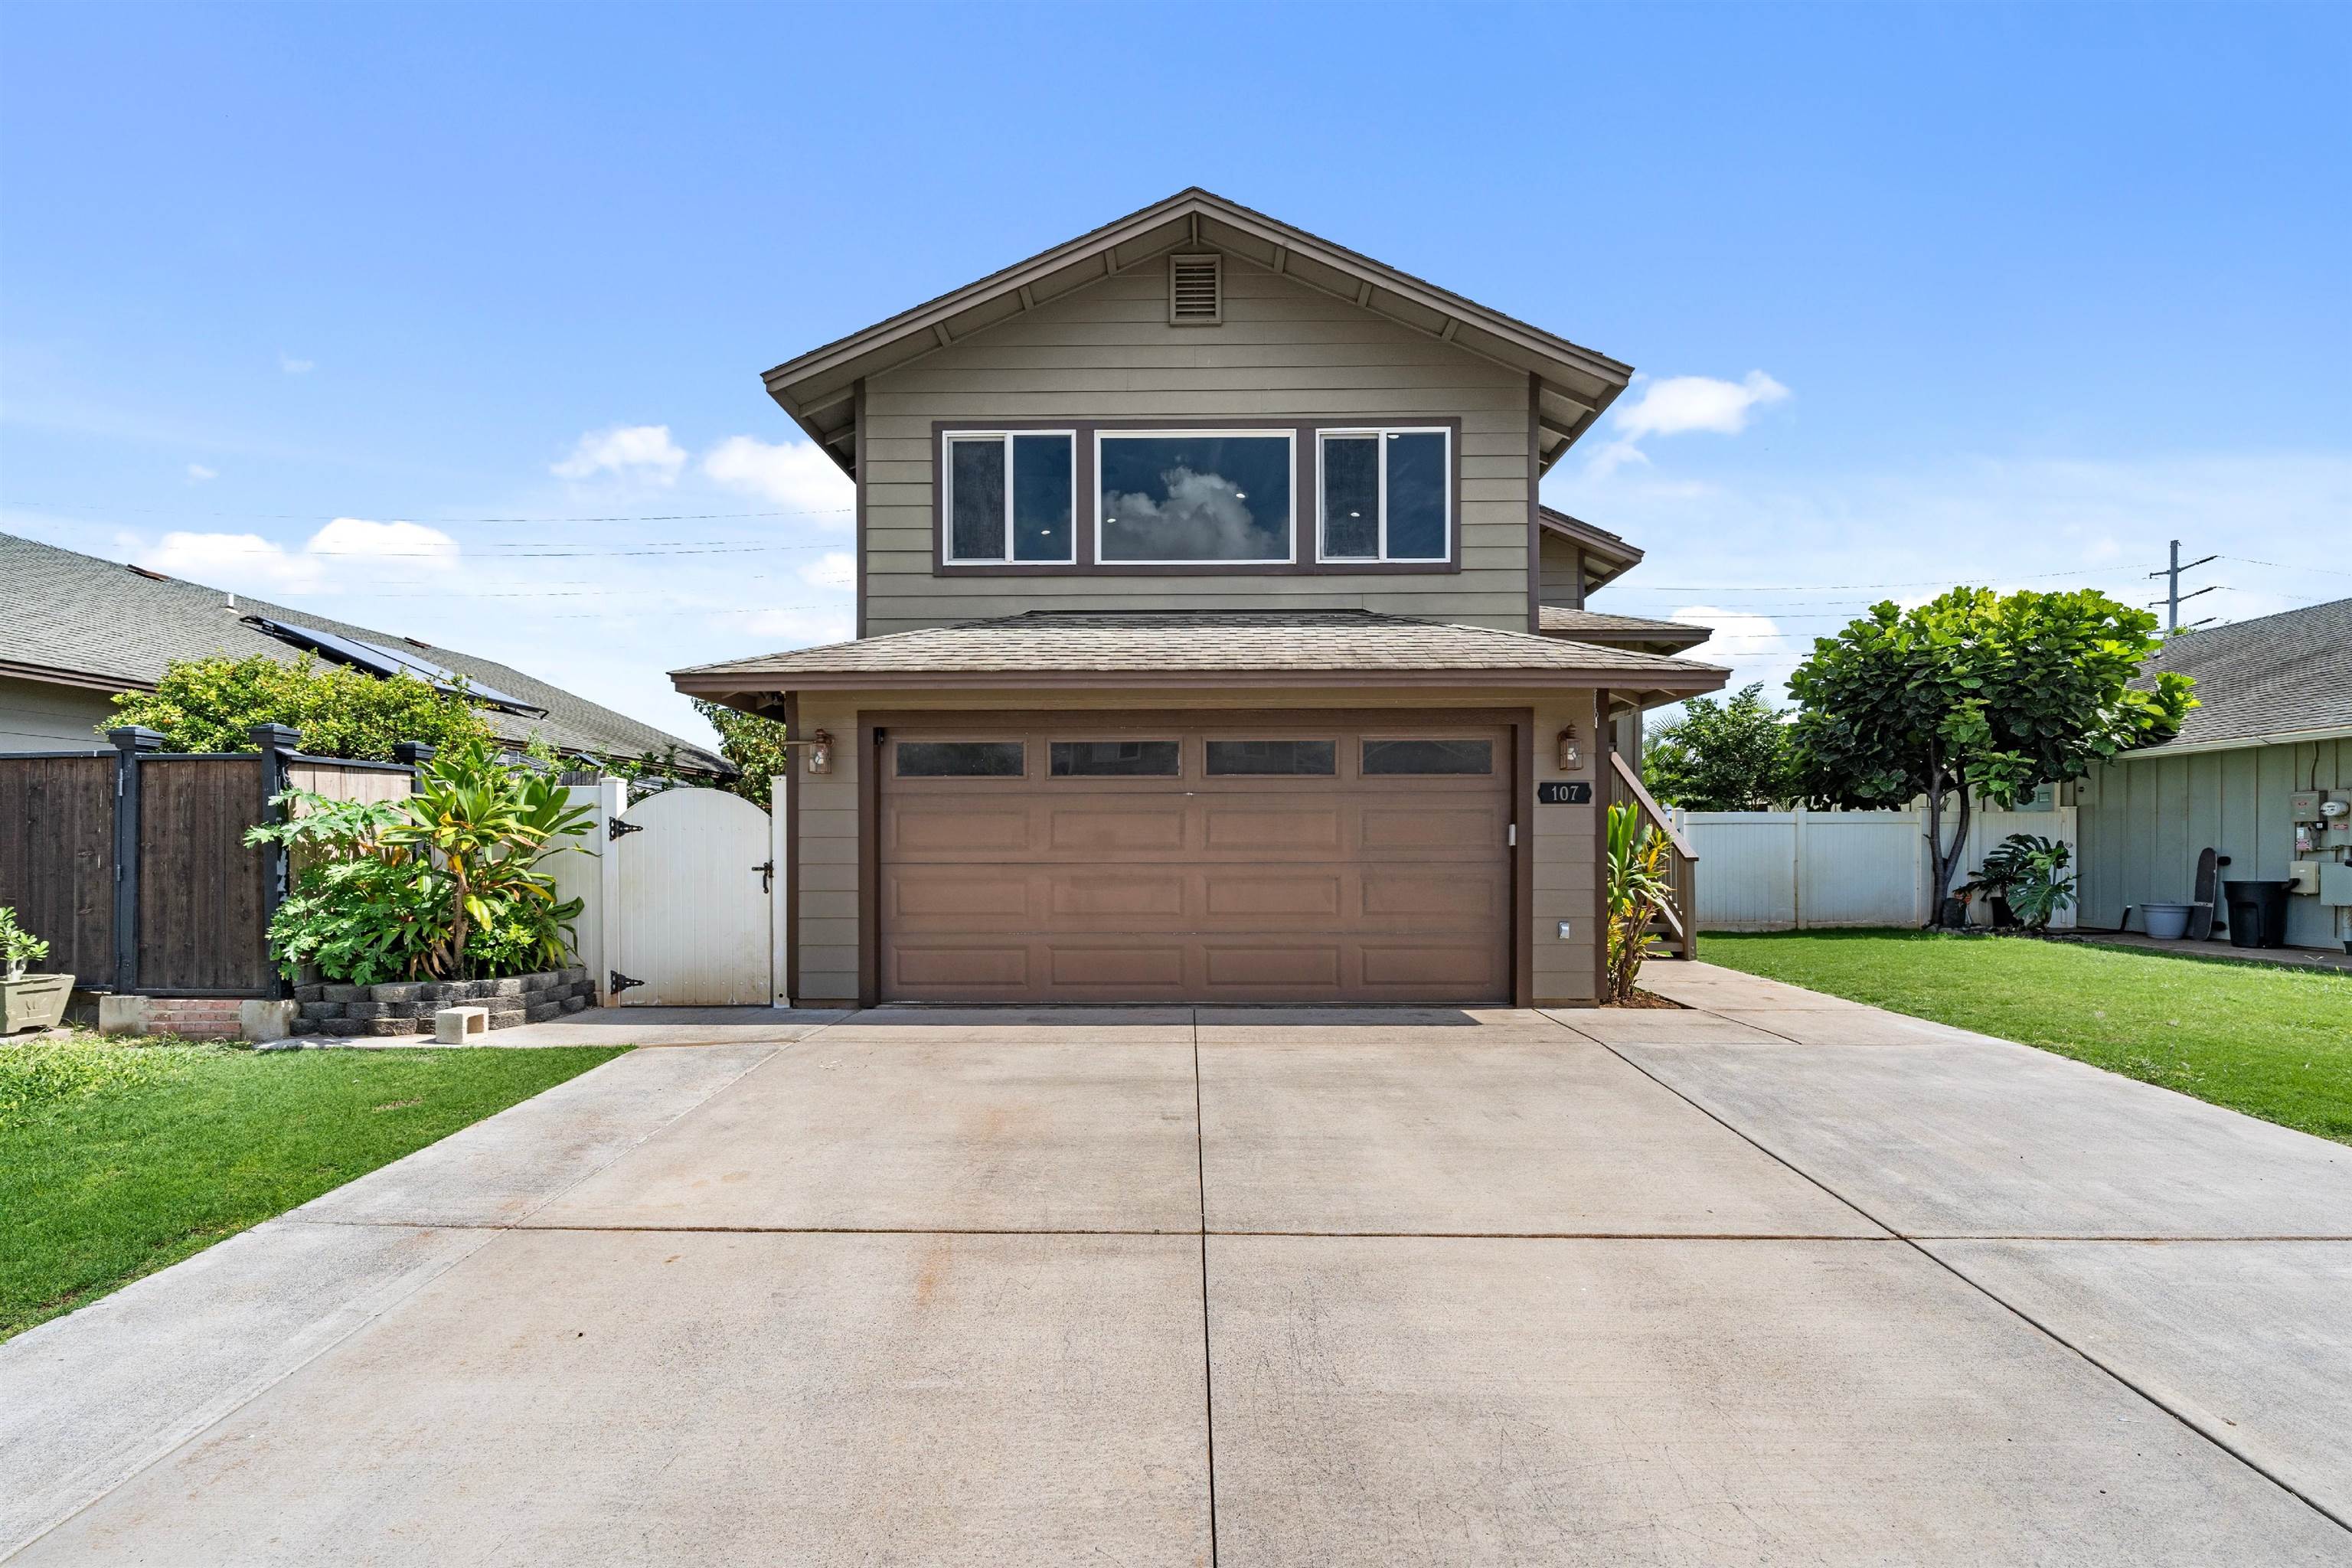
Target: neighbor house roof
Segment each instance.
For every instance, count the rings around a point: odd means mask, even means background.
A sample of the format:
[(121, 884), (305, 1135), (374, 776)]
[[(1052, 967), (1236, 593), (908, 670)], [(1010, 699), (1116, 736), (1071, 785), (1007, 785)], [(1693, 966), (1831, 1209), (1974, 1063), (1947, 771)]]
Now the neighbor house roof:
[(2278, 744), (2352, 735), (2352, 597), (2263, 617), (2175, 635), (2142, 666), (2139, 686), (2152, 686), (2155, 674), (2169, 671), (2191, 677), (2199, 706), (2190, 710), (2177, 738), (2129, 754), (2137, 758), (2253, 744)]
[(778, 365), (762, 378), (772, 398), (845, 470), (853, 470), (856, 384), (1131, 267), (1181, 249), (1208, 248), (1242, 258), (1456, 347), (1537, 377), (1541, 463), (1547, 469), (1595, 420), (1631, 380), (1629, 365), (1194, 186), (989, 276)]
[(731, 773), (733, 767), (713, 752), (495, 661), (15, 536), (0, 534), (0, 674), (108, 691), (153, 689), (170, 662), (225, 655), (239, 658), (259, 653), (290, 664), (302, 651), (249, 622), (256, 616), (416, 653), (418, 657), (544, 711), (544, 717), (488, 710), (484, 715), (499, 739), (520, 745), (536, 736), (565, 752), (635, 757), (675, 752), (678, 766), (703, 773)]
[(1712, 636), (1712, 628), (1700, 626), (1544, 605), (1540, 611), (1540, 629), (1543, 636), (1592, 643), (1624, 645), (1664, 653), (1678, 653), (1705, 642)]
[(1604, 687), (1632, 692), (1686, 695), (1717, 689), (1727, 672), (1711, 666), (1622, 648), (1358, 610), (1203, 612), (1038, 611), (971, 624), (898, 633), (676, 671), (672, 679), (680, 690), (721, 697), (780, 690), (1063, 685), (1107, 686), (1502, 685)]

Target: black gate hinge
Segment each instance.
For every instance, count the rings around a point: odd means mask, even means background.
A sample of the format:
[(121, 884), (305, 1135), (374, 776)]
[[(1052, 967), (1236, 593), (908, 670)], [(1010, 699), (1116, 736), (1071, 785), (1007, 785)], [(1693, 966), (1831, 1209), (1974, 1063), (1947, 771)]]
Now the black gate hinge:
[(615, 995), (628, 989), (641, 986), (646, 983), (626, 976), (616, 970), (609, 972), (609, 991)]
[(619, 817), (614, 817), (608, 820), (608, 840), (616, 840), (627, 834), (644, 831), (644, 825), (630, 822)]

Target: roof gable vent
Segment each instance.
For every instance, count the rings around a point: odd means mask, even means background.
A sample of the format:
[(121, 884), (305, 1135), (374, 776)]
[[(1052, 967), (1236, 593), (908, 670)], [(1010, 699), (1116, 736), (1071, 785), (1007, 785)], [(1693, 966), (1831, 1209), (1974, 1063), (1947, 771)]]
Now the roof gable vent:
[(1171, 325), (1214, 325), (1222, 323), (1221, 256), (1213, 253), (1175, 255), (1171, 258), (1169, 278), (1169, 317)]

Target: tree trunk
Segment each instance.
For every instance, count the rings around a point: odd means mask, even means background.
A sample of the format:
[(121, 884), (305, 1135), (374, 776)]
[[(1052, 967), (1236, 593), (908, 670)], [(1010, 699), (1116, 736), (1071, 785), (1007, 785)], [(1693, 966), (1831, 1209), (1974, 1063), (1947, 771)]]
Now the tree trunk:
[(1965, 847), (1971, 820), (1972, 805), (1966, 779), (1955, 780), (1958, 800), (1954, 833), (1948, 847), (1940, 840), (1940, 797), (1930, 800), (1929, 830), (1934, 910), (1930, 926), (1944, 926), (1950, 887)]

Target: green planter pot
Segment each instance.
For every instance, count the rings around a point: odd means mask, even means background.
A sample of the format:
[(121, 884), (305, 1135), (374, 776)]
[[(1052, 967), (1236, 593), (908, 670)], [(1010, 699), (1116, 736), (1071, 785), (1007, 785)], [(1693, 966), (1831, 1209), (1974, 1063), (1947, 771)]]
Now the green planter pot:
[(0, 1034), (13, 1035), (22, 1030), (55, 1028), (62, 1022), (75, 980), (72, 974), (26, 974), (14, 980), (0, 980)]

